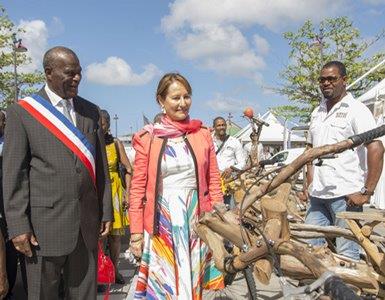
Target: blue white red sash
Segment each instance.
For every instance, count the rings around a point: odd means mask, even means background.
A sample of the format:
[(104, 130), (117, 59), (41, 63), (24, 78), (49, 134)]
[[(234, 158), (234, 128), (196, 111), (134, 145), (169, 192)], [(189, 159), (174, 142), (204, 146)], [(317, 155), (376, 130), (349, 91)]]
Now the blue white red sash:
[(77, 128), (60, 112), (48, 101), (36, 94), (19, 100), (18, 103), (20, 105), (45, 127), (67, 147), (79, 158), (87, 169), (94, 183), (96, 182), (95, 163), (95, 150), (81, 131)]

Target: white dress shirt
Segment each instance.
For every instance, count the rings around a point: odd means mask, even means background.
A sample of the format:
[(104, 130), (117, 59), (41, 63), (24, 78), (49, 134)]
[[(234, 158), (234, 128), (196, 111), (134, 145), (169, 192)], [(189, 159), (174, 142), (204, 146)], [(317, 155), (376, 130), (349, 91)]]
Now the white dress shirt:
[[(246, 156), (241, 144), (239, 140), (231, 136), (229, 136), (224, 145), (221, 149), (217, 155), (218, 169), (222, 172), (229, 167), (233, 166), (239, 169), (243, 169), (246, 164)], [(219, 139), (213, 134), (213, 139), (215, 150), (216, 152), (223, 142)]]
[[(362, 103), (354, 99), (349, 92), (342, 100), (333, 106), (327, 113), (326, 100), (323, 100), (319, 106), (314, 110), (311, 116), (311, 120), (307, 142), (315, 147), (336, 143), (346, 139), (351, 136), (370, 130), (376, 127), (375, 121), (373, 116), (369, 109)], [(313, 182), (309, 187), (309, 192), (311, 196), (328, 199), (344, 196), (355, 192), (359, 192), (364, 185), (367, 171), (366, 160), (366, 148), (362, 145), (352, 150), (347, 150), (338, 154), (336, 158), (323, 160), (322, 166), (314, 166)]]
[[(63, 107), (61, 103), (61, 99), (62, 101), (63, 99), (50, 89), (46, 83), (44, 88), (49, 98), (49, 99), (54, 107), (63, 114), (64, 114)], [(76, 126), (76, 114), (74, 109), (73, 100), (72, 98), (68, 99), (65, 99), (63, 100), (68, 101), (69, 105), (68, 106), (70, 115), (72, 119), (74, 125)]]
[[(243, 146), (244, 152), (245, 150), (245, 154), (248, 158), (250, 156), (253, 149), (253, 145), (252, 142), (249, 142)], [(257, 147), (258, 156), (258, 160), (264, 160), (262, 159), (263, 151), (263, 146), (262, 144), (258, 142)]]

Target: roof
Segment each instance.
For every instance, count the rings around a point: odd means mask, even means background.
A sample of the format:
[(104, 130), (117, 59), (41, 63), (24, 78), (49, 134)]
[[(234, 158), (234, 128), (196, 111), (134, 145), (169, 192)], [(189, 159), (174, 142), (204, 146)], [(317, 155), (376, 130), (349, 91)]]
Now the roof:
[(226, 121), (227, 125), (227, 134), (229, 134), (231, 136), (235, 136), (242, 128), (242, 127), (232, 121), (228, 120)]
[[(282, 142), (284, 133), (284, 127), (282, 123), (274, 115), (274, 114), (269, 111), (260, 118), (270, 125), (268, 126), (263, 126), (261, 133), (260, 140), (262, 142)], [(251, 125), (249, 123), (234, 136), (239, 139), (243, 142), (250, 142), (250, 135), (252, 131)], [(295, 142), (305, 142), (305, 138), (301, 133), (292, 132), (290, 136), (290, 141)], [(287, 129), (287, 139), (289, 134), (290, 129)]]

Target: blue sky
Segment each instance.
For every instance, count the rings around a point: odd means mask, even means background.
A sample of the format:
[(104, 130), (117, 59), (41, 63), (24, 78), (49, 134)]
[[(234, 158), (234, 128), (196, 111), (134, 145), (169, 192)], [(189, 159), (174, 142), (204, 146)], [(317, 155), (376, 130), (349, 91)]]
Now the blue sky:
[[(238, 123), (245, 124), (240, 115), (245, 106), (252, 106), (257, 113), (263, 114), (270, 107), (288, 103), (284, 97), (269, 92), (265, 87), (276, 86), (280, 81), (278, 75), (288, 61), (289, 48), (282, 36), (283, 31), (296, 30), (307, 18), (317, 22), (326, 17), (349, 16), (365, 38), (370, 38), (385, 27), (385, 0), (191, 0), (113, 0), (109, 1), (73, 0), (60, 1), (46, 0), (7, 0), (2, 3), (13, 22), (27, 31), (21, 36), (32, 58), (32, 64), (24, 66), (24, 70), (41, 69), (41, 58), (46, 50), (59, 44), (72, 48), (78, 54), (84, 72), (79, 94), (119, 117), (118, 124), (118, 135), (138, 130), (142, 125), (142, 112), (150, 118), (160, 111), (154, 95), (161, 74), (176, 70), (189, 79), (193, 89), (192, 117), (201, 119), (208, 125), (216, 115), (226, 116), (230, 111)], [(385, 51), (385, 40), (374, 45), (368, 52)]]

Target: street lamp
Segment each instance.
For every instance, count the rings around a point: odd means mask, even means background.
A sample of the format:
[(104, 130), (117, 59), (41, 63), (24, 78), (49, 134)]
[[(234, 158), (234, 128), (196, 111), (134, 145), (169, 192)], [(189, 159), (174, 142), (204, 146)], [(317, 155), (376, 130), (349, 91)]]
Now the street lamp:
[(16, 33), (15, 33), (12, 35), (13, 39), (13, 49), (14, 69), (14, 80), (15, 96), (14, 101), (17, 102), (18, 100), (18, 94), (19, 90), (18, 86), (17, 69), (17, 53), (20, 53), (27, 52), (27, 48), (21, 44), (22, 39), (17, 39), (16, 37)]
[(115, 136), (117, 139), (118, 135), (118, 120), (119, 118), (116, 113), (113, 118), (115, 121)]

